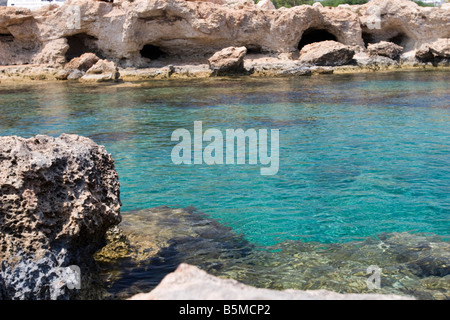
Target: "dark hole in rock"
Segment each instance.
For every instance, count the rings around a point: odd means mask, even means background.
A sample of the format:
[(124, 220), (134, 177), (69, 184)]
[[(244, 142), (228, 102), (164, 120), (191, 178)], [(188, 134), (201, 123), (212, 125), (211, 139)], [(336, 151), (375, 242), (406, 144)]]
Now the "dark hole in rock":
[(82, 54), (91, 52), (98, 55), (96, 42), (98, 39), (94, 37), (84, 33), (79, 34), (67, 37), (69, 48), (65, 56), (67, 62), (74, 58), (82, 55)]
[(155, 60), (162, 57), (166, 55), (166, 54), (160, 47), (149, 44), (147, 44), (141, 49), (140, 53), (142, 57), (147, 58), (151, 60)]
[(247, 54), (260, 54), (262, 53), (262, 49), (261, 46), (257, 45), (246, 45), (247, 50)]
[(363, 31), (362, 36), (362, 38), (364, 42), (365, 47), (367, 47), (369, 44), (374, 43), (375, 43), (374, 37), (370, 34), (368, 33), (364, 33)]
[(298, 49), (300, 50), (305, 46), (312, 43), (326, 41), (328, 40), (337, 41), (337, 37), (328, 31), (324, 29), (316, 29), (312, 28), (314, 29), (309, 29), (304, 32), (300, 41), (298, 45)]
[(0, 34), (0, 42), (13, 42), (14, 40), (14, 36), (11, 34)]
[(392, 42), (400, 46), (405, 47), (407, 46), (410, 41), (410, 38), (406, 35), (402, 33), (399, 33), (399, 34), (393, 37), (388, 40), (390, 42)]

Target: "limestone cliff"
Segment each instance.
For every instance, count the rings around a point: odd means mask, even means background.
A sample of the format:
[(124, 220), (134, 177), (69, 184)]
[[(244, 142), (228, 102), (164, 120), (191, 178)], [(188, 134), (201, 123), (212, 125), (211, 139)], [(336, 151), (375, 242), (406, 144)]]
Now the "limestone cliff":
[(425, 44), (450, 36), (450, 12), (447, 5), (440, 8), (423, 8), (408, 0), (374, 0), (363, 6), (343, 6), (336, 8), (323, 7), (319, 4), (312, 6), (306, 5), (276, 10), (254, 5), (249, 1), (231, 5), (221, 1), (203, 2), (179, 0), (120, 0), (113, 3), (89, 0), (69, 0), (62, 6), (51, 5), (32, 11), (25, 9), (4, 7), (0, 9), (0, 65), (25, 64), (62, 64), (87, 52), (94, 52), (101, 58), (114, 61), (120, 66), (140, 67), (163, 55), (182, 59), (208, 58), (215, 52), (230, 46), (245, 46), (249, 53), (255, 52), (296, 59), (299, 51), (304, 45), (323, 40), (333, 40), (365, 50), (365, 45), (382, 41), (390, 41), (405, 48), (403, 54), (414, 58), (414, 50)]

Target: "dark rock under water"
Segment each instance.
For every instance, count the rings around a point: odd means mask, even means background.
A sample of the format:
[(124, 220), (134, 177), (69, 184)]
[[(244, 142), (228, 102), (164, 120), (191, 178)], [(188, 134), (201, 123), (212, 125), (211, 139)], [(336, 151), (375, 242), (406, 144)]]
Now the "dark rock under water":
[[(378, 293), (408, 295), (421, 299), (450, 299), (450, 243), (434, 235), (399, 233), (384, 234), (358, 241), (328, 244), (316, 242), (285, 241), (270, 247), (260, 247), (245, 240), (243, 236), (235, 234), (232, 229), (190, 207), (185, 209), (174, 209), (167, 207), (159, 207), (141, 211), (125, 213), (120, 227), (127, 240), (117, 251), (110, 245), (96, 257), (102, 269), (107, 286), (106, 298), (127, 298), (139, 292), (147, 292), (154, 288), (166, 274), (174, 271), (179, 264), (184, 262), (197, 266), (211, 274), (226, 278), (231, 278), (256, 287), (276, 289), (290, 289), (309, 290), (326, 289), (341, 293)], [(368, 277), (367, 268), (372, 265), (380, 267), (381, 289), (368, 289), (367, 282)]]

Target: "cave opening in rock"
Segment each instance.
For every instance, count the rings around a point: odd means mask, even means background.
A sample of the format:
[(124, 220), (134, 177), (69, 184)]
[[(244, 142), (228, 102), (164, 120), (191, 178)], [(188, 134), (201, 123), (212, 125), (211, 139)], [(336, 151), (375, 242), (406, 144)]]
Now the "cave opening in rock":
[(96, 43), (98, 39), (85, 33), (80, 33), (82, 34), (78, 34), (71, 36), (67, 37), (67, 41), (69, 46), (69, 48), (65, 55), (66, 61), (70, 61), (73, 58), (81, 56), (82, 54), (91, 52), (98, 55), (98, 51)]
[(312, 43), (326, 41), (328, 40), (337, 41), (337, 37), (328, 31), (329, 30), (312, 28), (307, 30), (306, 30), (303, 34), (301, 39), (298, 45), (298, 49), (300, 50), (305, 46)]
[(362, 34), (362, 38), (365, 46), (366, 48), (369, 44), (374, 43), (374, 39), (372, 35), (369, 33), (363, 32)]
[(151, 60), (155, 60), (165, 56), (167, 54), (159, 47), (154, 45), (148, 44), (146, 45), (144, 45), (142, 49), (141, 48), (140, 53), (143, 58), (147, 58)]
[(12, 34), (8, 33), (0, 33), (0, 42), (13, 42), (14, 40), (14, 36)]
[(247, 54), (259, 54), (263, 53), (262, 50), (261, 46), (257, 45), (249, 44), (251, 45), (247, 45), (245, 46), (247, 49)]
[(396, 44), (400, 46), (405, 47), (410, 43), (410, 39), (406, 34), (402, 33), (398, 33), (397, 35), (389, 39), (388, 41)]

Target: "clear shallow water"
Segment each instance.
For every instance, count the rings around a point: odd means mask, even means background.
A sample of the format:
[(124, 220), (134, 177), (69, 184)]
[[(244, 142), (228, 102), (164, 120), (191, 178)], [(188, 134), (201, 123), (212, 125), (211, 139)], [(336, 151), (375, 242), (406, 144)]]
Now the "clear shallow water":
[[(248, 241), (261, 245), (272, 245), (285, 240), (316, 241), (326, 243), (344, 242), (376, 235), (383, 232), (427, 232), (448, 237), (450, 233), (450, 73), (422, 72), (331, 76), (291, 79), (237, 79), (152, 82), (134, 86), (121, 85), (92, 87), (65, 83), (46, 83), (14, 86), (0, 84), (0, 131), (2, 135), (17, 135), (28, 137), (38, 134), (58, 135), (64, 132), (84, 135), (105, 146), (115, 159), (121, 182), (121, 194), (124, 212), (158, 206), (185, 207), (190, 205), (231, 227)], [(217, 128), (223, 131), (229, 128), (280, 129), (280, 169), (276, 176), (260, 176), (260, 165), (174, 165), (169, 157), (175, 142), (171, 142), (171, 133), (178, 128), (185, 128), (193, 132), (193, 121), (203, 121), (203, 129)]]

